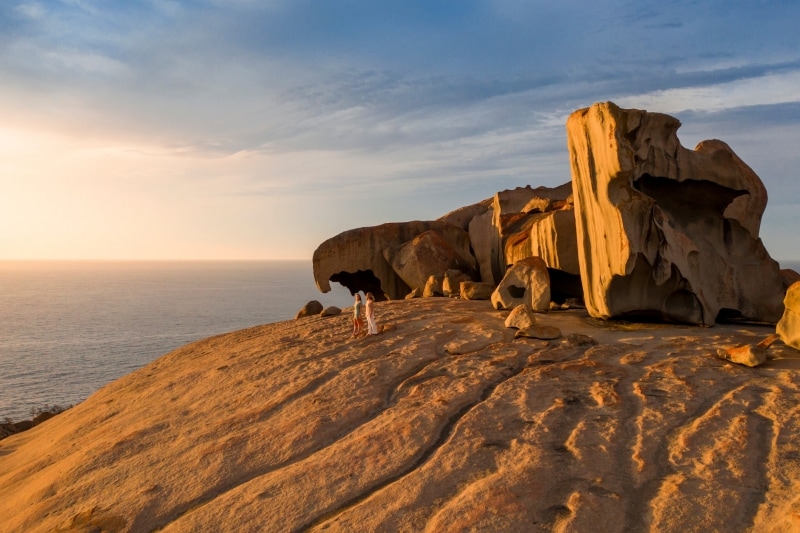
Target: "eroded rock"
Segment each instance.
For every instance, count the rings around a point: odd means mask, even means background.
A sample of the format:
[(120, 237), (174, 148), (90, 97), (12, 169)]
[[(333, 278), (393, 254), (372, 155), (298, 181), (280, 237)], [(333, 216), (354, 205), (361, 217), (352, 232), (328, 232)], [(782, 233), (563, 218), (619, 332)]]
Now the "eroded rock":
[(534, 311), (548, 311), (550, 303), (550, 279), (547, 265), (540, 257), (529, 257), (519, 261), (509, 268), (501, 282), (493, 292), (491, 298), (493, 306), (497, 309), (510, 309), (522, 304), (529, 306)]
[(784, 343), (796, 349), (800, 350), (800, 282), (795, 282), (788, 288), (784, 301), (785, 309), (781, 319), (777, 325), (776, 332)]
[(323, 242), (313, 253), (313, 268), (315, 281), (320, 291), (326, 293), (330, 291), (330, 281), (337, 282), (348, 288), (352, 294), (359, 291), (372, 293), (377, 300), (402, 298), (413, 289), (398, 275), (384, 256), (384, 250), (397, 247), (428, 231), (434, 231), (468, 263), (471, 257), (469, 235), (459, 227), (442, 221), (413, 221), (400, 223), (388, 223), (377, 226), (360, 228), (346, 231)]
[[(439, 232), (433, 230), (424, 232), (408, 242), (395, 246), (390, 246), (384, 249), (384, 256), (394, 271), (411, 288), (423, 288), (431, 275), (440, 273), (450, 270), (457, 270), (463, 272), (473, 272), (474, 260), (468, 252), (468, 236), (465, 232), (460, 238), (467, 243), (466, 249), (462, 247), (461, 252), (457, 251)], [(470, 257), (469, 261), (462, 256), (464, 252)], [(471, 275), (467, 274), (467, 279), (471, 279)]]
[(448, 297), (460, 297), (460, 283), (463, 281), (473, 281), (471, 276), (458, 270), (451, 269), (445, 272), (442, 281), (442, 295)]
[(492, 284), (481, 282), (465, 281), (460, 283), (460, 298), (466, 300), (490, 300), (494, 287)]
[(681, 122), (667, 115), (620, 108), (608, 101), (574, 112), (567, 121), (568, 145), (572, 169), (578, 250), (586, 306), (592, 316), (603, 318), (640, 315), (711, 326), (720, 318), (737, 318), (774, 323), (780, 318), (783, 289), (776, 261), (772, 260), (757, 235), (768, 195), (758, 176), (722, 141), (702, 141), (693, 152), (681, 146), (675, 133)]
[(526, 329), (536, 325), (535, 315), (527, 305), (521, 304), (514, 308), (506, 319), (504, 323), (507, 328), (522, 329)]
[(323, 306), (320, 302), (316, 300), (312, 300), (307, 303), (299, 310), (295, 316), (295, 319), (298, 319), (310, 316), (314, 316), (318, 315), (323, 312)]

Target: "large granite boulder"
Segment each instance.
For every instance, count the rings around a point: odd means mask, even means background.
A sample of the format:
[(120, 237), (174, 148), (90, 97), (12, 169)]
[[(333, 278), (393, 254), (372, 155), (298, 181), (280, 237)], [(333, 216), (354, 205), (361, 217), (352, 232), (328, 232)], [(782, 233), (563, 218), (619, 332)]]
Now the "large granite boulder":
[(646, 316), (712, 326), (719, 318), (737, 318), (774, 323), (781, 317), (783, 292), (778, 264), (771, 259), (758, 236), (761, 217), (767, 202), (766, 190), (758, 177), (723, 141), (703, 141), (692, 151), (681, 146), (676, 134), (680, 122), (671, 116), (637, 110), (625, 110), (608, 101), (574, 112), (567, 121), (568, 146), (572, 172), (577, 240), (586, 307), (593, 317)]
[[(419, 235), (410, 241), (396, 246), (390, 246), (384, 249), (384, 257), (393, 269), (410, 288), (424, 288), (428, 279), (432, 275), (443, 273), (448, 270), (456, 270), (467, 273), (468, 279), (472, 279), (469, 273), (474, 273), (474, 258), (468, 253), (469, 247), (468, 234), (462, 230), (463, 238), (466, 243), (466, 250), (462, 244), (460, 253), (438, 232), (434, 230), (429, 230)], [(467, 260), (462, 254), (468, 255)]]
[(784, 343), (796, 349), (800, 350), (800, 282), (796, 282), (788, 288), (784, 301), (785, 310), (782, 317), (777, 325), (776, 332)]
[(548, 311), (550, 304), (550, 279), (548, 270), (544, 260), (538, 257), (529, 257), (519, 261), (509, 268), (506, 274), (492, 294), (491, 299), (492, 304), (495, 309), (511, 309), (524, 304), (534, 311)]
[(358, 291), (374, 293), (376, 300), (391, 299), (401, 299), (413, 289), (398, 275), (384, 256), (384, 250), (412, 241), (415, 237), (432, 230), (437, 232), (448, 245), (458, 252), (461, 257), (467, 260), (471, 257), (469, 235), (459, 227), (442, 221), (412, 221), (400, 223), (389, 223), (371, 227), (358, 228), (343, 232), (323, 242), (313, 253), (313, 268), (316, 285), (321, 292), (326, 293), (330, 291), (330, 281), (337, 282), (349, 289), (352, 294)]

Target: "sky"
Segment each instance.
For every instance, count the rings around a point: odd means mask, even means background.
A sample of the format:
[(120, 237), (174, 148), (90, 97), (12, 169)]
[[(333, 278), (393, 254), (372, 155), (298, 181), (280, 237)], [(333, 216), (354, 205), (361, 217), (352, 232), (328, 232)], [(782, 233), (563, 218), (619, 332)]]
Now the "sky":
[(570, 180), (564, 123), (571, 112), (599, 101), (671, 114), (683, 122), (678, 134), (682, 144), (692, 149), (702, 139), (721, 138), (760, 176), (770, 195), (760, 234), (771, 255), (778, 260), (800, 260), (800, 30), (800, 2), (789, 0), (615, 0), (595, 1), (481, 0), (6, 0), (0, 4), (0, 259), (310, 259), (317, 245), (345, 230), (389, 222), (428, 220), (518, 186), (557, 186)]

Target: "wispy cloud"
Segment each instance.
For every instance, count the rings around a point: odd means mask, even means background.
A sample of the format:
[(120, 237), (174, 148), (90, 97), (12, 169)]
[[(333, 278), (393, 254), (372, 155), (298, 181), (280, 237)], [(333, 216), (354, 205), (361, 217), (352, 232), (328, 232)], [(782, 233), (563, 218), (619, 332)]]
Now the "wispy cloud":
[[(776, 177), (792, 170), (776, 161), (795, 161), (785, 155), (800, 131), (800, 119), (788, 111), (799, 105), (796, 87), (800, 86), (800, 35), (794, 27), (800, 14), (797, 2), (654, 1), (613, 0), (597, 5), (577, 0), (530, 2), (518, 0), (410, 0), (402, 2), (279, 0), (140, 0), (119, 3), (100, 0), (25, 1), (0, 3), (0, 104), (6, 149), (46, 153), (97, 182), (130, 184), (125, 176), (138, 175), (143, 181), (141, 197), (167, 198), (161, 190), (182, 191), (169, 198), (237, 198), (249, 213), (278, 212), (306, 202), (308, 209), (337, 219), (317, 229), (320, 239), (331, 229), (382, 221), (431, 217), (517, 185), (557, 185), (569, 179), (564, 122), (572, 110), (609, 98), (624, 106), (679, 114), (687, 136), (704, 135), (734, 139), (739, 145), (760, 147), (751, 156), (774, 197), (793, 198), (788, 181)], [(32, 183), (53, 185), (44, 175), (51, 167), (26, 167)], [(235, 201), (223, 209), (233, 220), (217, 219), (216, 224), (237, 232)], [(747, 141), (754, 123), (771, 146)], [(200, 200), (185, 216), (202, 216)], [(27, 139), (25, 148), (7, 139)]]

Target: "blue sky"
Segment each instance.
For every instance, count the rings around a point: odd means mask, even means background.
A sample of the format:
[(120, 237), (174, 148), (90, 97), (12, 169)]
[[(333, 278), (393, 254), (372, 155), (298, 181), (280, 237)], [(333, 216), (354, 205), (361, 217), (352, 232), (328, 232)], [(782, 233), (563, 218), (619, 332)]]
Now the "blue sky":
[(761, 235), (775, 259), (800, 259), (800, 187), (796, 184), (800, 160), (800, 3), (785, 1), (484, 1), (229, 0), (185, 1), (11, 1), (0, 6), (0, 259), (254, 259), (309, 258), (318, 244), (343, 230), (393, 221), (430, 219), (515, 186), (559, 185), (570, 179), (564, 127), (568, 113), (599, 101), (672, 114), (684, 122), (678, 136), (687, 148), (706, 138), (722, 138), (761, 176), (770, 195)]

